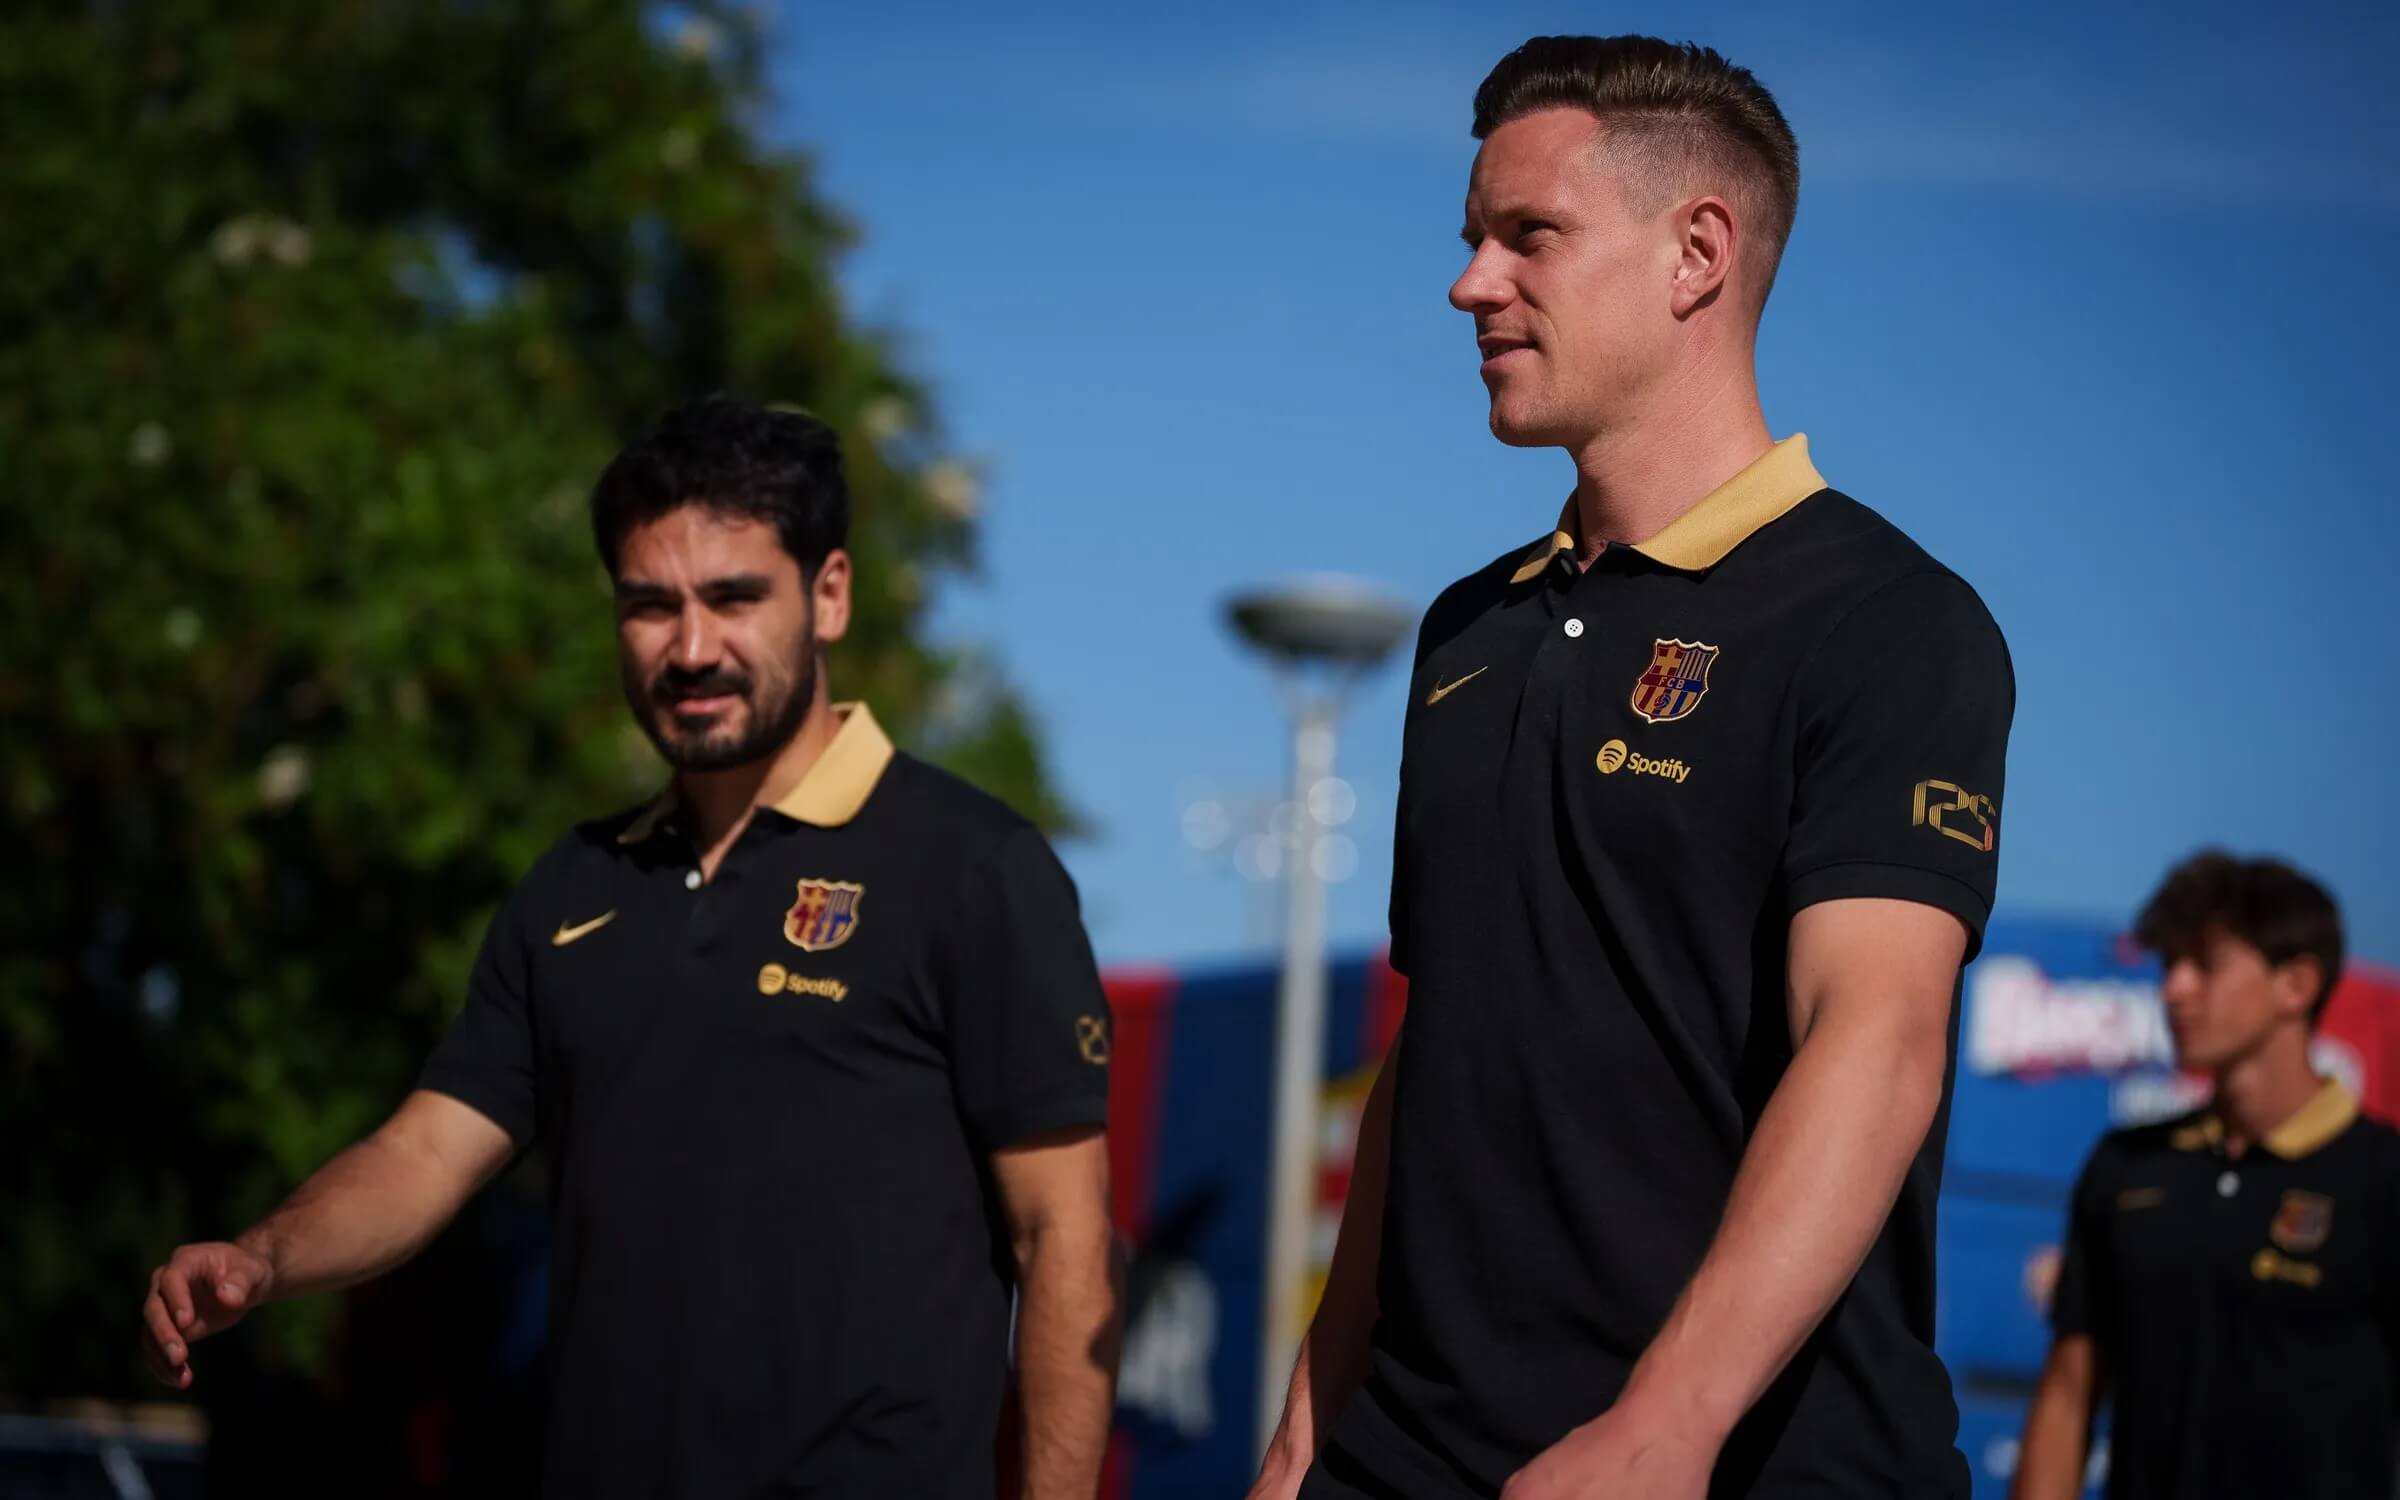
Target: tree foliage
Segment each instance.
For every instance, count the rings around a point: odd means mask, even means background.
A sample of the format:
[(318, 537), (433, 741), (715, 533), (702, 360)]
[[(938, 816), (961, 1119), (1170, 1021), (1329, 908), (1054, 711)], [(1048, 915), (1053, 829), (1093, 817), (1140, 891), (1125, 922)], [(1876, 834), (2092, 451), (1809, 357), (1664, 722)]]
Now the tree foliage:
[[(719, 387), (812, 409), (844, 433), (856, 503), (857, 620), (832, 675), (914, 742), (1048, 823), (1060, 821), (1023, 710), (973, 657), (929, 646), (921, 626), (934, 585), (971, 561), (973, 486), (884, 337), (845, 315), (833, 273), (850, 231), (814, 188), (807, 159), (766, 143), (756, 17), (710, 4), (665, 11), (624, 0), (29, 1), (0, 19), (0, 249), (0, 530), (12, 568), (0, 601), (0, 804), (14, 869), (0, 914), (0, 1396), (133, 1390), (132, 1312), (146, 1267), (180, 1238), (229, 1233), (391, 1107), (454, 1006), (480, 929), (510, 882), (564, 827), (654, 790), (663, 772), (624, 714), (583, 500), (620, 441), (668, 403)], [(310, 1360), (311, 1323), (279, 1320), (285, 1360)]]

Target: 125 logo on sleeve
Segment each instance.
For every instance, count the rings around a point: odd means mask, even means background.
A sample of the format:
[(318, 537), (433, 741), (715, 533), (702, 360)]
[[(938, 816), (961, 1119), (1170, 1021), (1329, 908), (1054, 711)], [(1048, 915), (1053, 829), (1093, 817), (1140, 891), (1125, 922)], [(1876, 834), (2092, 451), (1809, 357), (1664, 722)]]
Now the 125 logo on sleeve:
[(1912, 826), (1928, 827), (1947, 838), (1954, 839), (1984, 852), (1992, 852), (1996, 846), (1997, 805), (1990, 798), (1972, 793), (1949, 781), (1928, 779), (1917, 783), (1913, 792)]

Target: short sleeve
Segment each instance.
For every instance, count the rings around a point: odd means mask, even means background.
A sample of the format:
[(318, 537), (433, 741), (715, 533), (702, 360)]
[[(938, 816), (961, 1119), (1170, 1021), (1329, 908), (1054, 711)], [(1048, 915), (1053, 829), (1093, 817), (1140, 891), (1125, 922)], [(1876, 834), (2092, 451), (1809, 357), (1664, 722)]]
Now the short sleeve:
[(2015, 696), (2012, 666), (2001, 633), (1973, 591), (1953, 575), (1928, 570), (1888, 584), (1840, 621), (1809, 659), (1798, 680), (1795, 800), (1783, 869), (1792, 912), (1825, 900), (1866, 897), (1905, 899), (1951, 911), (1969, 930), (1968, 957), (1979, 949), (1996, 888), (2005, 753)]
[(530, 953), (520, 889), (496, 915), (487, 931), (470, 977), (465, 1005), (420, 1076), (419, 1087), (452, 1096), (490, 1118), (522, 1149), (533, 1141), (538, 1117), (534, 1042), (530, 1004)]
[(941, 942), (943, 1000), (954, 1086), (961, 1111), (983, 1150), (995, 1150), (1045, 1131), (1106, 1123), (1112, 1021), (1070, 878), (1038, 831), (1026, 826), (1009, 835), (969, 873), (962, 899)]
[(2097, 1334), (2095, 1302), (2105, 1283), (2106, 1235), (2100, 1204), (2107, 1191), (2102, 1151), (2096, 1149), (2080, 1174), (2070, 1203), (2059, 1271), (2050, 1306), (2050, 1322), (2054, 1333), (2060, 1337)]

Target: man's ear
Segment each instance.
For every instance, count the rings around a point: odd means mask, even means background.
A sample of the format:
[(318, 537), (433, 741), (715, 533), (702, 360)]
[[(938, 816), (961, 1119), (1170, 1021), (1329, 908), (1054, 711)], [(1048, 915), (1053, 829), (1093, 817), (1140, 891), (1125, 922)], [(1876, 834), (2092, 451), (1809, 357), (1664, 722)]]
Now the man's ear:
[(1731, 276), (1742, 239), (1742, 227), (1728, 200), (1713, 194), (1693, 199), (1676, 210), (1680, 240), (1671, 293), (1673, 315), (1682, 318), (1717, 295)]
[(2322, 963), (2315, 956), (2303, 955), (2274, 965), (2269, 980), (2275, 986), (2277, 1007), (2285, 1014), (2308, 1020), (2326, 979)]
[(852, 563), (845, 549), (834, 549), (818, 565), (809, 587), (814, 636), (821, 643), (829, 643), (843, 638), (850, 622), (852, 597)]

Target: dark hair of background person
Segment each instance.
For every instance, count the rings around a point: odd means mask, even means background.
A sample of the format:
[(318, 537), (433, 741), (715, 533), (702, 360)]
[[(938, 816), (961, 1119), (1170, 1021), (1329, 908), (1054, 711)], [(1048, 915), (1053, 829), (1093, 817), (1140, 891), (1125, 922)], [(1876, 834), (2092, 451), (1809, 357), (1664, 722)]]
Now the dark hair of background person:
[(2257, 949), (2272, 967), (2300, 958), (2314, 958), (2321, 970), (2321, 984), (2311, 1006), (2311, 1024), (2319, 1019), (2341, 973), (2345, 939), (2337, 905), (2323, 886), (2286, 863), (2267, 857), (2245, 858), (2212, 848), (2196, 854), (2173, 868), (2135, 920), (2134, 937), (2144, 948), (2170, 958), (2197, 951), (2213, 931), (2226, 933)]
[(690, 504), (719, 514), (769, 521), (808, 581), (830, 552), (847, 544), (849, 500), (837, 435), (823, 421), (797, 411), (772, 409), (718, 393), (672, 409), (606, 466), (590, 498), (595, 545), (613, 576), (624, 539), (633, 529)]
[(1504, 123), (1533, 112), (1562, 107), (1586, 110), (1607, 126), (1601, 145), (1626, 182), (1638, 185), (1637, 212), (1653, 212), (1687, 192), (1724, 190), (1744, 219), (1758, 303), (1762, 308), (1796, 215), (1800, 187), (1797, 139), (1772, 96), (1753, 74), (1706, 47), (1638, 35), (1534, 37), (1502, 59), (1476, 90), (1473, 135), (1480, 141)]

